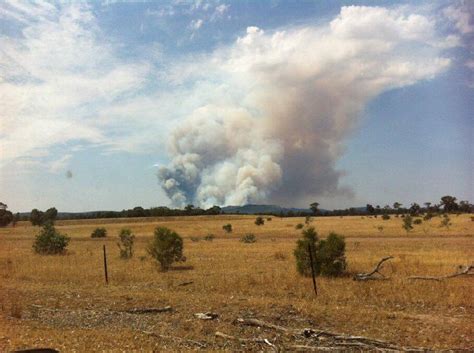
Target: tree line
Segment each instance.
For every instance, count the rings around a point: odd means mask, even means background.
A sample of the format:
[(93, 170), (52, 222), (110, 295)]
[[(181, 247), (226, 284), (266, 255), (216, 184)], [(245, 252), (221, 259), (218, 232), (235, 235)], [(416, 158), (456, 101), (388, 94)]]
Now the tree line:
[[(186, 216), (213, 215), (223, 214), (224, 212), (219, 206), (215, 206), (205, 209), (189, 204), (183, 209), (175, 208), (171, 208), (163, 206), (159, 207), (145, 208), (138, 206), (131, 209), (125, 209), (121, 211), (99, 211), (76, 213), (59, 213), (55, 207), (51, 207), (45, 211), (34, 209), (28, 214), (13, 213), (7, 209), (7, 205), (0, 202), (0, 228), (10, 224), (14, 225), (19, 221), (29, 221), (34, 225), (41, 226), (48, 222), (52, 222), (59, 220), (114, 218), (151, 217)], [(456, 197), (447, 195), (442, 197), (438, 203), (425, 202), (422, 206), (417, 203), (412, 203), (408, 206), (404, 207), (400, 202), (395, 202), (391, 205), (384, 206), (368, 204), (364, 207), (329, 210), (319, 210), (319, 202), (314, 202), (310, 205), (309, 210), (266, 213), (253, 213), (256, 215), (272, 215), (276, 217), (304, 217), (313, 215), (318, 217), (333, 216), (344, 216), (369, 215), (377, 217), (379, 215), (395, 215), (408, 214), (415, 216), (422, 214), (457, 213), (474, 213), (474, 205), (466, 201), (457, 201)], [(237, 211), (233, 212), (226, 211), (225, 214), (241, 214)]]

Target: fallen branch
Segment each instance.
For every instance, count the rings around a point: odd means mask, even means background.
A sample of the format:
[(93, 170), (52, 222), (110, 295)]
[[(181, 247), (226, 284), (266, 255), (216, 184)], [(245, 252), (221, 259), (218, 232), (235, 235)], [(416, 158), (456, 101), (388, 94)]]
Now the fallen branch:
[(359, 281), (372, 280), (379, 280), (386, 279), (386, 278), (380, 271), (381, 268), (384, 262), (394, 258), (393, 256), (388, 256), (383, 258), (382, 258), (376, 266), (371, 272), (366, 273), (362, 273), (356, 274), (353, 278), (353, 280)]
[(177, 285), (178, 286), (186, 286), (194, 283), (194, 281), (186, 281), (188, 282), (183, 282)]
[(263, 338), (239, 338), (235, 336), (228, 335), (218, 331), (214, 333), (216, 337), (218, 337), (230, 340), (234, 340), (239, 342), (242, 343), (254, 343), (265, 344), (271, 347), (276, 351), (278, 352), (279, 351), (277, 347), (267, 339)]
[(474, 272), (470, 272), (474, 270), (474, 265), (465, 265), (467, 266), (460, 265), (457, 272), (453, 274), (442, 276), (412, 276), (408, 277), (408, 279), (413, 280), (431, 280), (440, 281), (444, 279), (448, 279), (460, 276), (469, 275), (474, 275)]
[(207, 344), (197, 341), (189, 339), (185, 339), (180, 337), (158, 334), (153, 332), (147, 331), (141, 331), (142, 333), (147, 335), (150, 336), (160, 338), (172, 340), (181, 343), (186, 343), (188, 344), (197, 346), (201, 348), (206, 348)]
[[(414, 348), (400, 347), (385, 341), (359, 336), (352, 336), (333, 333), (328, 331), (305, 328), (306, 329), (291, 329), (256, 319), (244, 319), (240, 318), (236, 320), (236, 322), (243, 325), (266, 328), (280, 332), (286, 335), (297, 336), (301, 336), (308, 338), (315, 339), (317, 343), (313, 350), (318, 350), (320, 347), (322, 351), (327, 349), (325, 348), (346, 347), (358, 347), (365, 350), (368, 349), (387, 350), (420, 352), (426, 350), (423, 348)], [(303, 346), (296, 348), (299, 346), (292, 346), (296, 349), (304, 349)], [(321, 346), (321, 340), (322, 338), (325, 346)]]
[(138, 314), (157, 313), (170, 312), (172, 311), (172, 307), (170, 306), (165, 306), (167, 307), (159, 308), (136, 308), (124, 310), (121, 311), (124, 312), (134, 314)]

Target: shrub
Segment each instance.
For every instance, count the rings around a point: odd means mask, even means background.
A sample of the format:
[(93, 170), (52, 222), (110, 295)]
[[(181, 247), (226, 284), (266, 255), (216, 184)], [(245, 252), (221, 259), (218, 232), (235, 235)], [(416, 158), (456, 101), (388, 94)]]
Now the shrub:
[(294, 227), (297, 229), (301, 229), (305, 226), (301, 223), (298, 224)]
[(305, 276), (311, 276), (311, 265), (309, 253), (310, 249), (313, 259), (313, 268), (316, 275), (331, 276), (339, 276), (344, 272), (347, 266), (345, 258), (345, 241), (343, 237), (335, 233), (330, 233), (327, 239), (320, 241), (314, 228), (314, 226), (302, 231), (303, 238), (297, 241), (297, 246), (293, 253), (296, 259), (297, 272)]
[(313, 220), (311, 216), (307, 215), (306, 217), (305, 215), (305, 224), (310, 224), (312, 221)]
[(402, 227), (405, 229), (407, 233), (413, 229), (412, 222), (413, 220), (411, 216), (409, 215), (407, 215), (403, 217), (403, 222)]
[(383, 214), (382, 216), (382, 220), (389, 220), (391, 218), (390, 215), (386, 214)]
[[(303, 238), (298, 240), (296, 249), (294, 251), (294, 255), (296, 259), (296, 264), (297, 270), (301, 275), (306, 276), (311, 276), (311, 264), (309, 254), (309, 248), (310, 246), (312, 255), (313, 259), (313, 262), (316, 258), (316, 250), (318, 241), (318, 237), (314, 227), (310, 227), (302, 232)], [(317, 273), (316, 269), (316, 265), (314, 269)]]
[(272, 221), (272, 218), (271, 217), (267, 217), (266, 221), (267, 220), (268, 221)]
[(422, 220), (420, 219), (415, 219), (413, 222), (413, 224), (417, 225), (422, 224)]
[(33, 248), (36, 253), (47, 255), (58, 254), (64, 253), (68, 244), (70, 239), (67, 235), (63, 235), (57, 232), (52, 223), (48, 222), (43, 227), (41, 231), (36, 236)]
[(257, 217), (255, 221), (255, 223), (257, 226), (264, 225), (265, 222), (263, 218), (261, 217)]
[(231, 224), (227, 224), (223, 226), (222, 229), (227, 233), (231, 233), (232, 231), (232, 226)]
[(448, 229), (449, 229), (449, 227), (453, 224), (450, 222), (450, 218), (446, 212), (443, 216), (442, 221), (441, 219), (440, 227), (444, 227)]
[(378, 226), (377, 228), (379, 232), (383, 232), (384, 228), (383, 226)]
[(91, 238), (102, 238), (106, 237), (107, 233), (107, 230), (104, 228), (96, 228), (91, 234)]
[(434, 214), (429, 212), (428, 213), (427, 212), (423, 218), (426, 222), (427, 221), (434, 217)]
[(213, 241), (215, 237), (215, 235), (211, 234), (207, 234), (204, 238), (205, 241)]
[(117, 243), (118, 246), (120, 250), (120, 257), (124, 259), (128, 259), (132, 257), (133, 255), (133, 248), (135, 236), (131, 231), (130, 229), (124, 228), (119, 233), (120, 243)]
[(321, 240), (320, 243), (319, 250), (317, 254), (316, 262), (321, 264), (321, 275), (326, 276), (332, 277), (341, 275), (345, 270), (347, 266), (345, 255), (345, 242), (344, 237), (339, 235), (335, 233), (330, 233), (326, 240)]
[(246, 243), (254, 243), (256, 242), (256, 238), (254, 234), (250, 233), (246, 233), (240, 240), (241, 242)]
[(193, 242), (199, 242), (200, 240), (200, 238), (198, 237), (190, 237), (190, 240)]
[(185, 259), (183, 255), (183, 240), (177, 233), (165, 227), (157, 227), (154, 232), (153, 240), (148, 244), (147, 251), (154, 259), (160, 263), (161, 270), (166, 271), (168, 270), (173, 262), (180, 261), (184, 261)]

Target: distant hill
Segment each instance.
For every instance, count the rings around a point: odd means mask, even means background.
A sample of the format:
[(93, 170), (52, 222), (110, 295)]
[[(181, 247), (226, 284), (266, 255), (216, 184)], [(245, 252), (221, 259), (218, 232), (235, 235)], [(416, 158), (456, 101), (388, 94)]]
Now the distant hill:
[[(226, 206), (221, 208), (224, 213), (229, 213), (236, 214), (234, 213), (245, 214), (279, 214), (281, 213), (285, 215), (290, 212), (297, 213), (303, 213), (312, 214), (312, 211), (310, 209), (298, 208), (287, 208), (276, 205), (263, 205), (250, 204), (242, 206)], [(327, 210), (321, 210), (321, 212), (325, 212)]]

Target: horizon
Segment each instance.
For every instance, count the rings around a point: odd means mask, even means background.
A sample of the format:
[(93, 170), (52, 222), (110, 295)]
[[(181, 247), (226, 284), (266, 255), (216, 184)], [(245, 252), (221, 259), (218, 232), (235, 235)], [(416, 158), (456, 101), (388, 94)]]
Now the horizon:
[(243, 2), (212, 0), (126, 3), (114, 2), (57, 3), (5, 2), (0, 3), (0, 135), (0, 200), (14, 210), (57, 208), (61, 212), (118, 211), (135, 207), (182, 207), (187, 204), (208, 208), (212, 205), (292, 205), (284, 208), (304, 208), (314, 201), (329, 210), (376, 205), (438, 202), (443, 195), (474, 201), (473, 171), (474, 43), (474, 6), (461, 1), (422, 1), (414, 5), (407, 1), (366, 1), (326, 1), (311, 3), (285, 1)]

